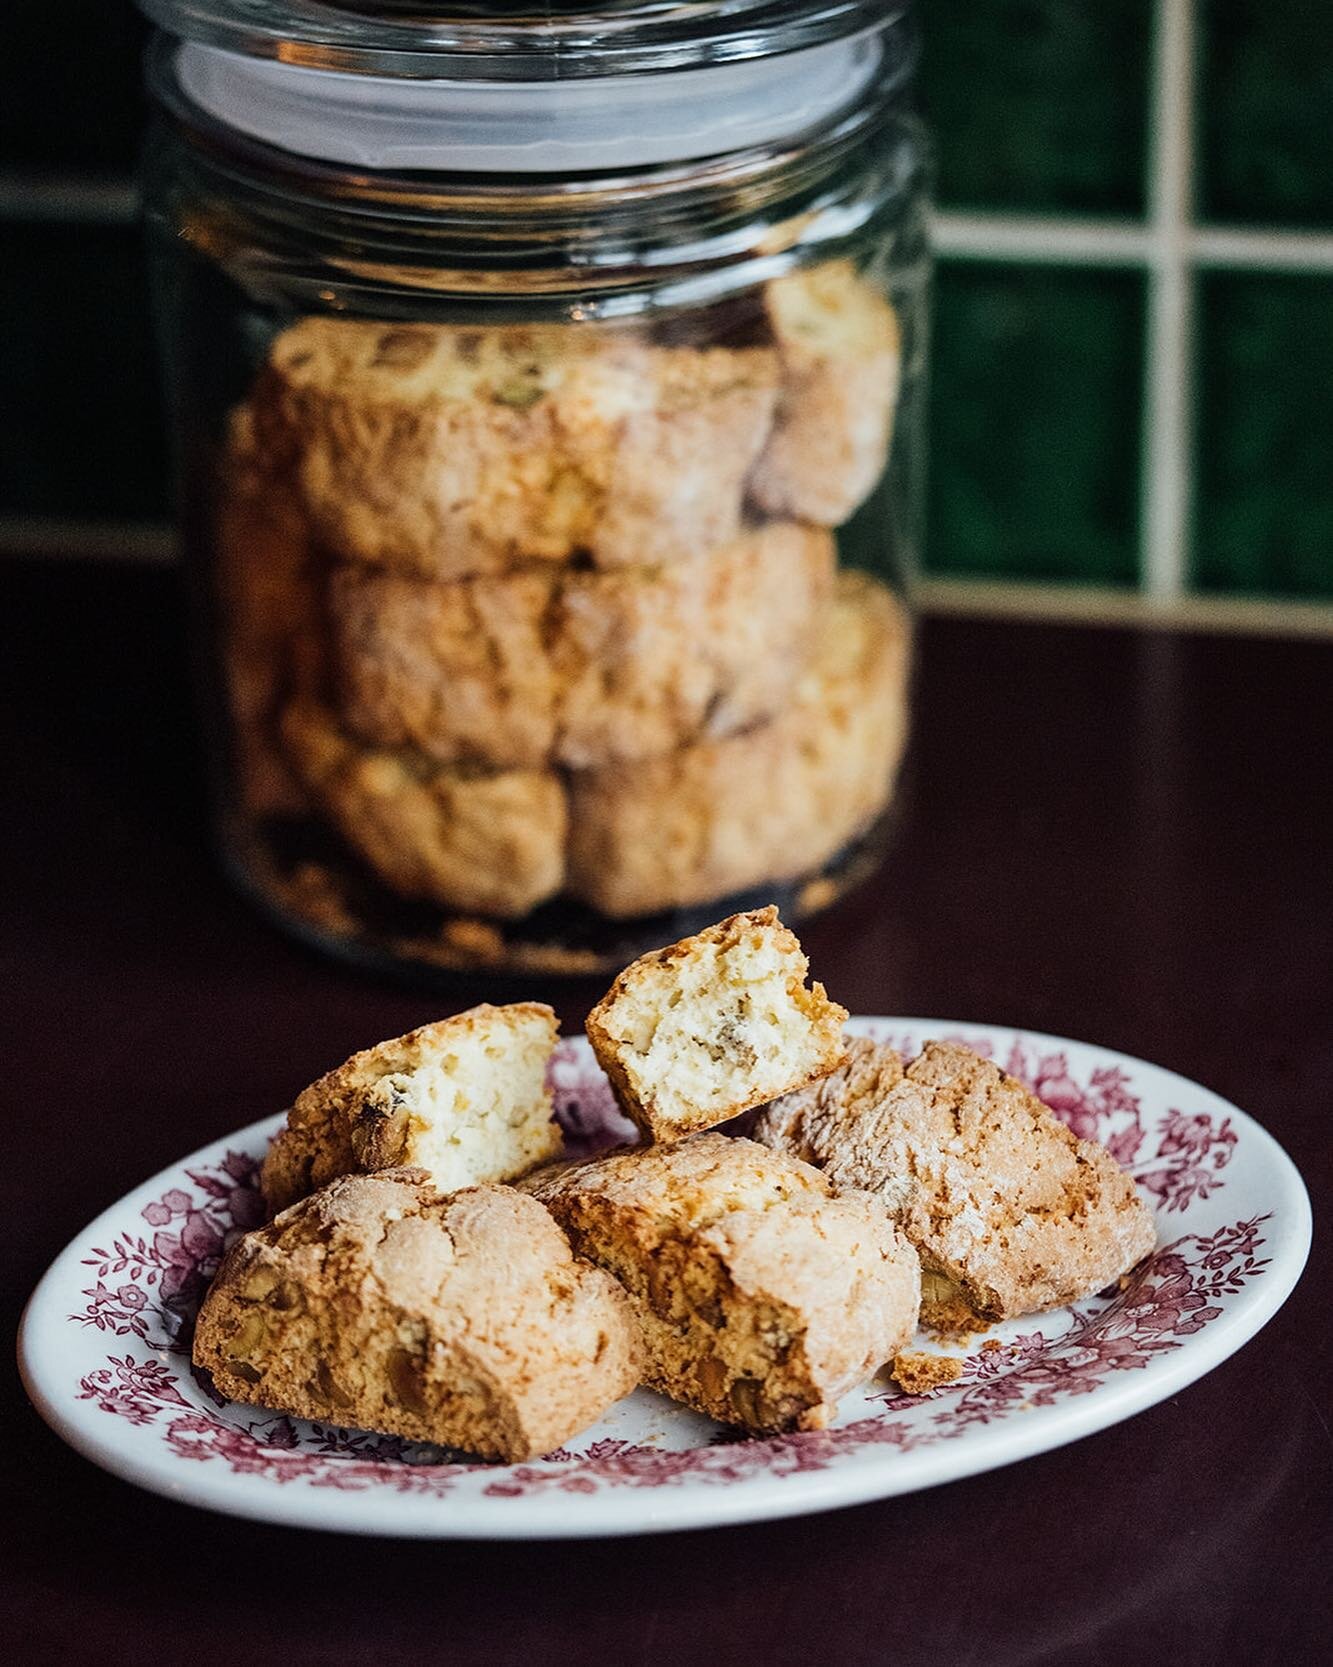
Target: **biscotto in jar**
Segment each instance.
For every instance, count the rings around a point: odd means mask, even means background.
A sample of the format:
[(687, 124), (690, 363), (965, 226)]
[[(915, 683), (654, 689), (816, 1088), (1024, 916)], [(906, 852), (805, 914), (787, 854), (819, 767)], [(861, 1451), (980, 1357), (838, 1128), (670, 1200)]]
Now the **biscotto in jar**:
[(901, 595), (917, 542), (926, 320), (925, 142), (908, 106), (916, 43), (905, 9), (875, 0), (727, 0), (544, 8), (542, 18), (504, 18), (491, 8), (279, 0), (142, 0), (161, 29), (149, 60), (158, 118), (148, 169), (148, 208), (226, 861), (249, 893), (303, 936), (369, 963), (430, 970), (583, 971), (616, 964), (735, 908), (776, 900), (793, 920), (839, 895), (878, 859), (907, 731), (911, 628)]

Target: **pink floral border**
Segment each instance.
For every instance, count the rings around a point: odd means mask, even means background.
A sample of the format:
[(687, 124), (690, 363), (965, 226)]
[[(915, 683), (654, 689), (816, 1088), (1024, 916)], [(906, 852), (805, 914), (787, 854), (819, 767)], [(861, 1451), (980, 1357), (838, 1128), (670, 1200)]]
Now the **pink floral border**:
[[(676, 1451), (616, 1440), (596, 1440), (581, 1452), (557, 1451), (536, 1464), (499, 1468), (393, 1438), (262, 1415), (223, 1403), (201, 1377), (195, 1386), (212, 1409), (187, 1396), (183, 1367), (135, 1357), (132, 1339), (187, 1359), (194, 1314), (227, 1245), (262, 1219), (255, 1154), (228, 1150), (219, 1164), (185, 1172), (185, 1181), (142, 1208), (141, 1220), (82, 1258), (89, 1271), (85, 1308), (68, 1319), (127, 1341), (79, 1382), (78, 1397), (136, 1426), (153, 1426), (177, 1459), (221, 1463), (234, 1474), (354, 1492), (375, 1488), (402, 1494), (444, 1495), (463, 1477), (485, 1472), (484, 1495), (492, 1499), (701, 1483), (730, 1485), (758, 1475), (775, 1478), (823, 1470), (848, 1455), (877, 1446), (909, 1452), (1025, 1411), (1096, 1390), (1115, 1373), (1144, 1368), (1222, 1315), (1224, 1300), (1265, 1271), (1263, 1215), (1231, 1223), (1205, 1236), (1187, 1233), (1157, 1251), (1123, 1290), (1072, 1312), (1069, 1329), (1049, 1337), (1039, 1330), (985, 1343), (966, 1358), (962, 1379), (925, 1397), (880, 1393), (876, 1412), (835, 1429), (753, 1441), (719, 1429), (707, 1445)], [(1171, 1109), (1149, 1129), (1127, 1072), (1116, 1066), (1097, 1068), (1080, 1085), (1062, 1051), (1043, 1054), (1017, 1037), (1002, 1064), (1029, 1084), (1078, 1136), (1101, 1139), (1166, 1213), (1180, 1212), (1220, 1191), (1238, 1139), (1229, 1119)], [(551, 1067), (558, 1112), (574, 1146), (587, 1150), (625, 1137), (628, 1129), (600, 1072), (583, 1051), (565, 1042)], [(915, 1039), (876, 1032), (911, 1055)], [(994, 1051), (986, 1039), (960, 1038), (987, 1055)]]

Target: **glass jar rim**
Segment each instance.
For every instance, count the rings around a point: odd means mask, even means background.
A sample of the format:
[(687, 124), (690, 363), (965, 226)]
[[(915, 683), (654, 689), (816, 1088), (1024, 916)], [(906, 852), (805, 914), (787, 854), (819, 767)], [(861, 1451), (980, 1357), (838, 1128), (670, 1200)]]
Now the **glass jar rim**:
[(457, 3), (446, 7), (367, 0), (136, 0), (152, 22), (176, 38), (305, 67), (379, 76), (533, 82), (672, 71), (772, 57), (868, 32), (889, 31), (910, 12), (913, 0), (656, 0), (568, 5), (544, 4), (539, 13), (498, 18), (492, 8)]

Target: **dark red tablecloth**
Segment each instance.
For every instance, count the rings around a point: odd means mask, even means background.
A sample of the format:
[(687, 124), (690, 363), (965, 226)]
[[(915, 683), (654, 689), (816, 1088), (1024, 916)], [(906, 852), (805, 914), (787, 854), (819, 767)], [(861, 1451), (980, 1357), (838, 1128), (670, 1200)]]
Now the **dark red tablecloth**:
[[(1298, 1292), (1257, 1340), (1202, 1382), (1126, 1424), (1024, 1464), (891, 1502), (769, 1525), (634, 1540), (506, 1545), (356, 1541), (229, 1521), (138, 1492), (79, 1459), (43, 1427), (9, 1374), (0, 1617), (11, 1660), (105, 1663), (530, 1663), (1039, 1663), (1308, 1663), (1324, 1659), (1330, 1631), (1329, 1241), (1322, 1223), (1333, 1147), (1331, 646), (996, 623), (930, 622), (923, 633), (919, 715), (900, 838), (884, 874), (805, 932), (816, 972), (851, 1010), (1015, 1023), (1111, 1045), (1198, 1078), (1259, 1117), (1300, 1163), (1316, 1200), (1316, 1249)], [(206, 845), (174, 586), (164, 574), (14, 563), (0, 570), (4, 755), (4, 1082), (11, 1153), (4, 1169), (4, 1290), (12, 1320), (46, 1264), (86, 1219), (175, 1156), (285, 1103), (294, 1090), (355, 1047), (440, 1013), (440, 997), (386, 987), (293, 945), (256, 918), (219, 880)], [(593, 991), (569, 987), (557, 1005), (577, 1025)]]

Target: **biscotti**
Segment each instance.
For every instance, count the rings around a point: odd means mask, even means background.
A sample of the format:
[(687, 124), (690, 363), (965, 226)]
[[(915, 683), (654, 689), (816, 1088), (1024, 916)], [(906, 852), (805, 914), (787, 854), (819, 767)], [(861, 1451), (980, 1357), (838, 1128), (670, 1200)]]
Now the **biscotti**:
[(202, 1307), (192, 1357), (226, 1397), (324, 1423), (380, 1431), (513, 1463), (542, 1455), (584, 1428), (635, 1385), (639, 1374), (639, 1340), (625, 1296), (606, 1273), (575, 1260), (563, 1235), (540, 1204), (509, 1188), (481, 1186), (441, 1196), (418, 1169), (342, 1178), (233, 1245)]
[(444, 584), (348, 565), (333, 574), (330, 587), (330, 630), (342, 718), (350, 730), (379, 747), (412, 747), (441, 762), (473, 761), (492, 767), (591, 766), (664, 754), (705, 734), (726, 734), (770, 717), (781, 707), (808, 657), (815, 620), (833, 590), (836, 553), (831, 535), (820, 529), (778, 523), (749, 531), (721, 548), (663, 567), (603, 573), (546, 567)]
[(833, 1070), (844, 1057), (846, 1009), (828, 1000), (822, 984), (804, 985), (809, 961), (773, 906), (729, 918), (675, 944), (642, 957), (624, 970), (587, 1017), (587, 1035), (622, 1109), (652, 1141), (671, 1141), (716, 1125)]
[(905, 613), (889, 591), (863, 574), (844, 573), (822, 618), (810, 663), (793, 688), (789, 705), (773, 721), (732, 737), (705, 740), (663, 757), (572, 776), (568, 890), (608, 916), (621, 918), (698, 904), (761, 884), (782, 882), (815, 870), (874, 822), (888, 801), (906, 738), (910, 635)]
[(991, 1321), (1061, 1305), (1092, 1295), (1124, 1274), (1153, 1249), (1157, 1238), (1151, 1214), (1130, 1178), (1099, 1143), (1077, 1139), (1023, 1084), (964, 1047), (932, 1041), (904, 1073), (894, 1051), (866, 1039), (853, 1039), (844, 1065), (835, 1073), (765, 1110), (753, 1131), (758, 1141), (816, 1163), (833, 1183), (875, 1193), (918, 1248), (927, 1267), (941, 1271), (961, 1289), (974, 1312)]
[(900, 329), (894, 309), (872, 283), (859, 275), (851, 262), (837, 259), (772, 281), (765, 289), (766, 312), (781, 359), (781, 389), (774, 429), (751, 479), (751, 495), (767, 512), (835, 526), (847, 519), (872, 491), (887, 463), (901, 374)]
[(630, 330), (584, 330), (575, 325), (496, 329), (421, 324), (397, 325), (312, 317), (294, 324), (274, 341), (257, 398), (273, 432), (293, 444), (302, 496), (319, 538), (335, 556), (441, 579), (501, 572), (517, 560), (564, 561), (586, 551), (597, 566), (658, 565), (715, 548), (736, 534), (748, 474), (769, 431), (776, 398), (777, 358), (771, 349), (728, 350), (655, 347)]
[(308, 799), (278, 741), (278, 719), (283, 704), (318, 676), (324, 633), (318, 568), (308, 529), (285, 459), (263, 457), (256, 442), (252, 410), (243, 404), (232, 413), (217, 472), (214, 533), (218, 611), (227, 697), (233, 721), (233, 759), (243, 808), (257, 815), (298, 814), (308, 808)]
[(567, 825), (566, 789), (555, 773), (541, 770), (484, 771), (470, 766), (439, 766), (417, 755), (372, 748), (347, 735), (324, 707), (305, 699), (290, 706), (282, 718), (282, 738), (297, 775), (355, 853), (393, 892), (450, 909), (485, 912), (501, 918), (517, 918), (559, 891), (564, 880)]
[(631, 1298), (645, 1344), (644, 1383), (710, 1416), (756, 1433), (823, 1428), (833, 1418), (840, 1397), (894, 1356), (913, 1335), (920, 1295), (917, 1254), (873, 1199), (860, 1195), (834, 1196), (828, 1182), (812, 1167), (743, 1139), (705, 1133), (670, 1146), (633, 1151), (531, 1177), (523, 1184), (555, 1215), (578, 1253), (614, 1274)]
[(558, 1035), (554, 1014), (544, 1004), (524, 1003), (496, 1007), (486, 1003), (357, 1053), (300, 1093), (288, 1114), (287, 1123), (271, 1144), (260, 1177), (270, 1215), (342, 1174), (408, 1166), (422, 1169), (442, 1191), (478, 1183), (509, 1180), (558, 1155), (562, 1143), (545, 1074)]

